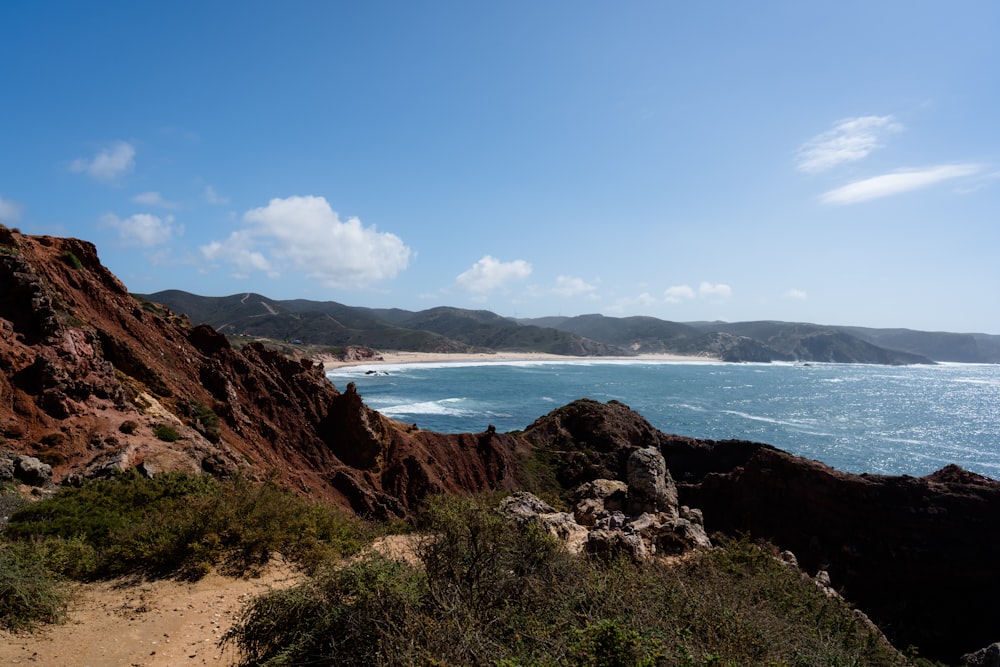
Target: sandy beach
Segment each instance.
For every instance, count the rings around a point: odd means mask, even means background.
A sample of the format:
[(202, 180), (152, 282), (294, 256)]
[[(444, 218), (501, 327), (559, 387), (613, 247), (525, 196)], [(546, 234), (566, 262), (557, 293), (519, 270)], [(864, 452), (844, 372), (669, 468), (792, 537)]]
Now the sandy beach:
[(317, 357), (327, 370), (350, 366), (386, 365), (427, 363), (467, 363), (529, 361), (569, 362), (578, 361), (656, 361), (681, 362), (719, 362), (717, 358), (711, 357), (664, 354), (647, 354), (623, 357), (605, 356), (571, 356), (531, 352), (459, 353), (435, 353), (396, 351), (379, 352), (380, 359), (349, 360), (345, 361), (327, 356)]

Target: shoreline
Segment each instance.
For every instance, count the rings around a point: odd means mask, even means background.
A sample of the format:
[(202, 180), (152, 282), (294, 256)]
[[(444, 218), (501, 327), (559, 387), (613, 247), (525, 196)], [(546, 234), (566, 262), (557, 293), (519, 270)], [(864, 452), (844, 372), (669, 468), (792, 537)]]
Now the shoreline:
[(321, 362), (327, 371), (345, 367), (364, 366), (397, 365), (431, 363), (496, 363), (530, 361), (557, 362), (606, 361), (646, 361), (696, 363), (718, 363), (722, 361), (715, 357), (669, 354), (643, 354), (631, 356), (574, 356), (535, 352), (436, 353), (398, 351), (380, 352), (377, 359), (340, 360), (328, 355), (319, 355), (314, 358)]

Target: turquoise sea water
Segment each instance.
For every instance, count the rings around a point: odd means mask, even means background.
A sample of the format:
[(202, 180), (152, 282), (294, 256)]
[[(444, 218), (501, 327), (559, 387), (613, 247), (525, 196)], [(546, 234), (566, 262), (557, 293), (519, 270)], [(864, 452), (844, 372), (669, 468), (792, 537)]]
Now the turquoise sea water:
[(492, 423), (500, 432), (521, 429), (549, 411), (584, 396), (605, 402), (614, 399), (629, 405), (663, 432), (710, 439), (745, 439), (768, 443), (790, 452), (818, 460), (845, 471), (921, 476), (951, 463), (1000, 480), (1000, 366), (953, 364), (900, 367), (836, 364), (750, 364), (590, 361), (586, 362), (511, 362), (360, 366), (330, 371), (329, 378), (341, 389), (353, 381), (367, 404), (391, 417), (441, 432), (480, 432)]

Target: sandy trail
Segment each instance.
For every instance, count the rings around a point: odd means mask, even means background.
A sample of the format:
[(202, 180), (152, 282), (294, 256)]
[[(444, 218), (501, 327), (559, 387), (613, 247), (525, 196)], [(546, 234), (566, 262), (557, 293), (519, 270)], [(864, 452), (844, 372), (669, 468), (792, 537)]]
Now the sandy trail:
[(150, 581), (117, 580), (76, 586), (66, 623), (43, 628), (33, 633), (15, 634), (0, 632), (0, 665), (69, 665), (73, 667), (152, 667), (182, 665), (232, 665), (237, 657), (232, 648), (222, 652), (217, 643), (249, 599), (268, 590), (287, 587), (302, 579), (288, 566), (272, 565), (259, 579), (238, 579), (212, 574), (195, 583), (166, 580)]
[[(0, 665), (95, 667), (165, 667), (179, 665), (207, 665), (217, 667), (233, 665), (238, 657), (233, 649), (221, 650), (217, 641), (233, 624), (242, 608), (249, 600), (270, 590), (286, 588), (306, 580), (305, 576), (286, 564), (273, 561), (259, 578), (245, 579), (226, 577), (213, 573), (194, 583), (167, 580), (145, 581), (126, 579), (75, 585), (76, 594), (64, 624), (44, 627), (33, 633), (12, 634), (0, 631)], [(417, 564), (416, 550), (420, 537), (416, 535), (389, 535), (377, 539), (366, 551), (379, 552), (387, 557)]]

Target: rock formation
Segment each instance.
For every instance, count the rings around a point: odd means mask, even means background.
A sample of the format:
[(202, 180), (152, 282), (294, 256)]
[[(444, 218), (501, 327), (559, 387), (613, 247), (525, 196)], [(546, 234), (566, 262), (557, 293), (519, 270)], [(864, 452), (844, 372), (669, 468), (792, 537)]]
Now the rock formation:
[(535, 421), (523, 434), (536, 448), (556, 454), (556, 478), (578, 484), (600, 478), (627, 480), (629, 458), (635, 450), (653, 446), (661, 451), (677, 487), (679, 502), (702, 511), (706, 530), (767, 540), (794, 553), (804, 572), (827, 571), (831, 587), (864, 611), (898, 647), (919, 646), (922, 655), (955, 663), (963, 653), (996, 641), (998, 630), (990, 610), (1000, 594), (996, 565), (1000, 558), (1000, 483), (951, 465), (923, 478), (848, 474), (763, 444), (741, 441), (715, 442), (662, 434), (621, 403), (581, 399)]
[(695, 549), (711, 548), (711, 543), (704, 530), (701, 512), (677, 504), (677, 496), (661, 453), (655, 448), (636, 449), (629, 458), (628, 484), (619, 481), (600, 479), (583, 484), (575, 492), (575, 502), (570, 512), (559, 512), (529, 492), (518, 492), (501, 502), (501, 511), (520, 523), (535, 522), (562, 541), (567, 549), (574, 553), (585, 552), (607, 558), (627, 556), (637, 561), (646, 560), (656, 555), (676, 556)]

